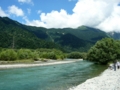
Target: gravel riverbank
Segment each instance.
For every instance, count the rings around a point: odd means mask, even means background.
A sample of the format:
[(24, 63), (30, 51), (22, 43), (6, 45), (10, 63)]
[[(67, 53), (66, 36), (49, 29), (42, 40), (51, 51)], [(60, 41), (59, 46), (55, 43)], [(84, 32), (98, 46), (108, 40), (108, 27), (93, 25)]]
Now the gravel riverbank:
[(54, 60), (47, 62), (38, 62), (35, 64), (10, 64), (0, 65), (0, 69), (4, 69), (13, 68), (18, 68), (27, 67), (40, 66), (50, 65), (59, 64), (71, 63), (79, 61), (83, 61), (81, 60), (77, 59), (79, 60), (75, 60), (65, 61), (54, 61)]
[(117, 69), (116, 71), (108, 69), (106, 69), (102, 74), (97, 77), (92, 78), (87, 80), (83, 83), (75, 87), (68, 89), (71, 90), (120, 90), (120, 69)]

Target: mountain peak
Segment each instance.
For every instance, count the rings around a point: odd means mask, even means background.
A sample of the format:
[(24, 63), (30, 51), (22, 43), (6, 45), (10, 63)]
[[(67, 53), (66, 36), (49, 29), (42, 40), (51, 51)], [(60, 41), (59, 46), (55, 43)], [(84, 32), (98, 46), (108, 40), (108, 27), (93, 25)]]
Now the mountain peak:
[(87, 26), (81, 25), (83, 26), (80, 26), (76, 29), (86, 30), (87, 28)]

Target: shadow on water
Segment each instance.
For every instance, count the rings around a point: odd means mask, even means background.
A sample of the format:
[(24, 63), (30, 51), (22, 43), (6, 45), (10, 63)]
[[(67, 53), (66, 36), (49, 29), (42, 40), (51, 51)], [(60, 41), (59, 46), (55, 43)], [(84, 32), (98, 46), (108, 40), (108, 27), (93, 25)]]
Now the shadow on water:
[(90, 62), (86, 61), (79, 61), (77, 62), (65, 64), (55, 65), (38, 67), (20, 68), (16, 69), (0, 70), (0, 90), (66, 90), (71, 87), (75, 86), (83, 82), (87, 79), (97, 76), (106, 69), (106, 66), (96, 65)]

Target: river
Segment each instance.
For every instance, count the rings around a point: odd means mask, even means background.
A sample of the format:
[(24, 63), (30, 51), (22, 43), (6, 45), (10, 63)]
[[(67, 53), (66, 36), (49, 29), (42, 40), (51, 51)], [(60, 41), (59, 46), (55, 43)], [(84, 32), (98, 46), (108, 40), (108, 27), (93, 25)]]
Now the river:
[(76, 61), (78, 62), (63, 64), (55, 65), (45, 66), (29, 67), (25, 68), (7, 69), (0, 70), (0, 90), (67, 90), (67, 89), (77, 85), (81, 83), (90, 78), (94, 77), (98, 75), (106, 69), (106, 66), (96, 65), (90, 62), (86, 61)]

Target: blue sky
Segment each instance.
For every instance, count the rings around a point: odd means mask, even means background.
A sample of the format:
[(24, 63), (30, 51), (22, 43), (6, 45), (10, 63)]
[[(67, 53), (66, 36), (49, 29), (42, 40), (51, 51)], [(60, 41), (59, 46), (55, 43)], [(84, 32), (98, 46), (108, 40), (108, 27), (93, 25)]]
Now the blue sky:
[[(69, 13), (71, 14), (72, 13), (72, 9), (73, 9), (75, 5), (77, 0), (8, 0), (6, 3), (6, 0), (1, 0), (0, 2), (0, 6), (5, 13), (8, 13), (8, 8), (14, 5), (16, 8), (21, 9), (24, 13), (25, 16), (31, 20), (36, 19), (40, 18), (39, 17), (39, 14), (42, 13), (48, 13), (52, 11), (52, 10), (59, 11), (62, 9), (64, 9)], [(23, 15), (18, 16), (14, 15), (13, 15), (8, 16), (12, 19), (16, 20), (20, 22), (24, 22), (24, 20), (19, 16), (21, 16)]]
[(51, 28), (65, 28), (67, 27), (76, 28), (80, 26), (84, 25), (100, 29), (107, 32), (111, 31), (115, 31), (120, 32), (120, 0), (6, 0), (0, 0), (0, 16), (2, 17), (6, 17), (6, 16), (21, 23), (28, 25), (40, 27)]

